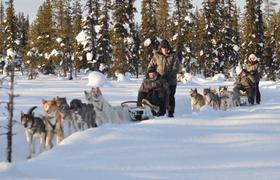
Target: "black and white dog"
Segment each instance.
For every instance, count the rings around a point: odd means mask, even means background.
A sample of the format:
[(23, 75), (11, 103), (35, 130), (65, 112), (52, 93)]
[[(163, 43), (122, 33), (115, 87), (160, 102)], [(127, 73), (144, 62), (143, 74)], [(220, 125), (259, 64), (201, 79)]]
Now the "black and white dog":
[(38, 107), (36, 106), (32, 106), (26, 114), (22, 112), (21, 113), (21, 124), (24, 126), (25, 130), (26, 139), (29, 146), (29, 152), (27, 158), (32, 158), (32, 155), (35, 154), (35, 141), (36, 139), (40, 139), (41, 147), (41, 153), (44, 149), (45, 151), (46, 133), (46, 127), (42, 118), (34, 116), (34, 114), (32, 111)]
[(91, 104), (81, 103), (83, 102), (79, 99), (73, 99), (70, 103), (70, 109), (73, 114), (73, 117), (76, 122), (78, 125), (79, 130), (84, 130), (88, 128), (98, 127), (97, 126), (95, 119), (96, 121), (96, 114), (93, 105)]

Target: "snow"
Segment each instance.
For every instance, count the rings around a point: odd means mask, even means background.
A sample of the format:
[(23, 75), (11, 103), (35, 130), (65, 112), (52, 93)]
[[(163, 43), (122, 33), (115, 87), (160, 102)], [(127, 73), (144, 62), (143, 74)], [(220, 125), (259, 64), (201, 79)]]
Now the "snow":
[(10, 49), (7, 49), (7, 57), (10, 57), (14, 58), (16, 53), (12, 48), (8, 48)]
[(144, 41), (144, 46), (147, 47), (151, 44), (151, 39), (149, 38)]
[(92, 61), (93, 57), (93, 56), (92, 52), (87, 52), (86, 57), (87, 61)]
[(86, 45), (89, 38), (89, 37), (86, 33), (85, 31), (81, 31), (76, 37), (77, 42), (83, 45), (84, 47)]
[(106, 86), (110, 84), (107, 80), (105, 75), (99, 72), (95, 71), (91, 72), (90, 72), (87, 78), (88, 78), (88, 84), (86, 85), (93, 87), (101, 87)]
[[(280, 157), (279, 153), (280, 123), (279, 119), (280, 111), (280, 81), (261, 81), (260, 86), (262, 101), (260, 105), (244, 106), (230, 109), (226, 111), (216, 111), (206, 106), (199, 112), (191, 113), (189, 92), (190, 88), (198, 88), (200, 94), (205, 87), (217, 87), (221, 85), (227, 85), (232, 89), (233, 81), (215, 81), (211, 78), (207, 79), (197, 76), (189, 76), (187, 84), (178, 83), (176, 94), (176, 107), (175, 118), (159, 117), (149, 120), (136, 123), (130, 122), (119, 124), (110, 124), (100, 127), (74, 133), (52, 149), (39, 154), (31, 160), (26, 160), (27, 148), (24, 136), (24, 129), (19, 122), (20, 111), (26, 112), (32, 105), (38, 105), (35, 114), (43, 114), (41, 99), (49, 99), (59, 96), (67, 97), (68, 102), (75, 98), (85, 101), (83, 90), (88, 90), (93, 86), (102, 86), (101, 90), (105, 98), (114, 106), (119, 106), (121, 102), (129, 100), (136, 100), (138, 89), (142, 80), (130, 77), (130, 81), (111, 81), (99, 72), (91, 72), (86, 78), (80, 75), (76, 80), (69, 81), (57, 77), (40, 75), (39, 79), (30, 80), (18, 75), (16, 79), (15, 93), (21, 95), (15, 99), (14, 119), (18, 122), (14, 124), (13, 155), (13, 164), (4, 163), (5, 158), (6, 136), (0, 136), (0, 180), (15, 179), (26, 179), (30, 180), (45, 179), (73, 180), (78, 179), (96, 179), (109, 180), (113, 179), (128, 180), (149, 180), (154, 179), (167, 180), (246, 180), (250, 179), (259, 180), (275, 180), (280, 178)], [(1, 89), (0, 94), (1, 101), (7, 100), (5, 89)], [(0, 126), (6, 125), (6, 118), (0, 115)], [(3, 102), (0, 106), (1, 115), (5, 110)], [(4, 132), (4, 128), (0, 128), (0, 133)], [(107, 82), (113, 86), (106, 86)]]

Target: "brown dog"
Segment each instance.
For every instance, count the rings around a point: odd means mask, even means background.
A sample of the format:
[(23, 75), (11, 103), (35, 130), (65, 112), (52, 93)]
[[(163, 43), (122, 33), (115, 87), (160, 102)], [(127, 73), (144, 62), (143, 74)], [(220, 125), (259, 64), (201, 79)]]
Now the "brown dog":
[(43, 98), (42, 102), (45, 113), (44, 119), (45, 121), (47, 133), (46, 140), (46, 148), (48, 148), (48, 149), (53, 147), (52, 138), (53, 140), (54, 135), (56, 135), (57, 140), (57, 144), (61, 142), (64, 138), (63, 121), (63, 115), (59, 109), (56, 99), (50, 100), (44, 100)]
[(205, 100), (203, 96), (204, 95), (202, 95), (198, 93), (196, 87), (195, 89), (191, 89), (190, 91), (191, 103), (191, 107), (192, 111), (199, 110), (205, 105)]

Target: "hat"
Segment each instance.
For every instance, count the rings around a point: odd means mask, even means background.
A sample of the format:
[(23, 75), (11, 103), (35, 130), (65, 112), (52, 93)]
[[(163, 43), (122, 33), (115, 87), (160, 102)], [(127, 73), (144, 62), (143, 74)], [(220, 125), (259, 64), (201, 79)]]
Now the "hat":
[(160, 43), (160, 48), (164, 48), (171, 49), (170, 46), (170, 45), (168, 41), (164, 39), (164, 41), (163, 39)]
[(250, 54), (248, 58), (250, 60), (256, 60), (257, 58), (255, 54)]
[(148, 68), (148, 73), (155, 72), (157, 72), (156, 67), (152, 66)]

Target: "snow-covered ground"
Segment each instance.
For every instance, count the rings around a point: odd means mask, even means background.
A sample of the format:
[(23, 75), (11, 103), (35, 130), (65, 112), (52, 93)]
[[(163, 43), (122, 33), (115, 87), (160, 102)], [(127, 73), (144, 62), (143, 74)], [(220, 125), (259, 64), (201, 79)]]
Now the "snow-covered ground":
[[(185, 84), (179, 83), (176, 95), (176, 109), (175, 118), (162, 117), (137, 123), (109, 124), (96, 128), (74, 133), (66, 138), (63, 142), (52, 149), (39, 154), (31, 160), (26, 160), (27, 152), (27, 145), (25, 141), (24, 128), (17, 122), (14, 127), (13, 152), (13, 164), (4, 163), (6, 152), (6, 136), (0, 136), (0, 179), (65, 179), (69, 180), (73, 179), (124, 180), (136, 179), (141, 180), (147, 179), (160, 180), (239, 180), (278, 180), (280, 176), (280, 82), (260, 82), (262, 101), (260, 105), (238, 107), (227, 111), (214, 111), (209, 108), (203, 108), (201, 112), (191, 113), (189, 93), (189, 88), (197, 88), (201, 92), (203, 88), (211, 86), (216, 88), (220, 85), (232, 85), (232, 81), (223, 82), (217, 78), (209, 80), (193, 77)], [(41, 99), (50, 99), (60, 95), (66, 97), (69, 103), (71, 99), (79, 98), (85, 101), (84, 91), (91, 88), (85, 78), (71, 81), (53, 77), (42, 77), (37, 80), (27, 80), (17, 77), (16, 93), (21, 95), (16, 100), (14, 117), (19, 123), (20, 111), (26, 112), (32, 106), (37, 105), (36, 114), (43, 114)], [(106, 82), (105, 86), (101, 87), (104, 97), (113, 105), (118, 105), (125, 100), (136, 100), (137, 92), (142, 79), (132, 79)], [(6, 124), (4, 104), (0, 104), (0, 127)], [(0, 101), (7, 99), (6, 89), (0, 89)], [(0, 134), (6, 131), (0, 128)]]

